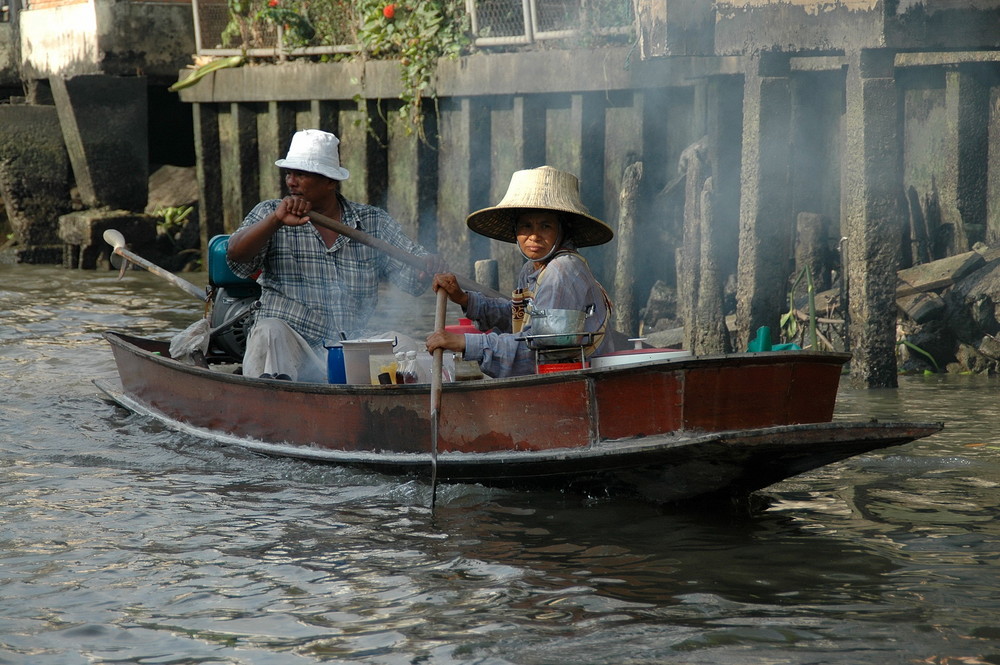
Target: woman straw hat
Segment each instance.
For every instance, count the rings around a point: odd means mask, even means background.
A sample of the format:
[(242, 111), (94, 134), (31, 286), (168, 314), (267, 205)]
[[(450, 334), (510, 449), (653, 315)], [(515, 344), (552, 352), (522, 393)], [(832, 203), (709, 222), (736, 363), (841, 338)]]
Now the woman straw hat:
[(516, 242), (515, 223), (520, 212), (525, 209), (537, 209), (557, 211), (565, 214), (567, 236), (579, 247), (599, 245), (609, 242), (614, 236), (613, 230), (604, 222), (590, 215), (580, 199), (578, 178), (574, 175), (548, 166), (517, 171), (513, 174), (506, 194), (497, 205), (474, 212), (467, 217), (467, 227), (482, 235), (498, 240), (512, 243)]

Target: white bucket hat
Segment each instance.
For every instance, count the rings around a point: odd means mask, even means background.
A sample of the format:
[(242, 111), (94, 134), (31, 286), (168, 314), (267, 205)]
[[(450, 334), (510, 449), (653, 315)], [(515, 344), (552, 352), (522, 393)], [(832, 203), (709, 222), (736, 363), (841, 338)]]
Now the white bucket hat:
[(590, 215), (580, 199), (578, 178), (572, 174), (546, 165), (538, 168), (516, 171), (512, 176), (507, 192), (498, 205), (471, 213), (467, 219), (467, 227), (482, 235), (505, 242), (516, 242), (515, 224), (518, 214), (524, 209), (541, 209), (567, 213), (567, 234), (578, 247), (598, 245), (609, 242), (614, 236), (613, 230), (604, 222)]
[(286, 158), (277, 160), (274, 164), (281, 168), (303, 171), (323, 175), (334, 180), (342, 181), (348, 179), (349, 171), (340, 166), (338, 146), (340, 141), (334, 134), (316, 129), (308, 129), (296, 132), (293, 136)]

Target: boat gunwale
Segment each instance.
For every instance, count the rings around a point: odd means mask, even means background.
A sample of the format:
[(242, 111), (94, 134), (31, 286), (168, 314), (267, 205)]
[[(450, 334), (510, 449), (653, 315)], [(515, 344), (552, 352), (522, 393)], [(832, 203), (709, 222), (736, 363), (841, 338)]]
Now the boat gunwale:
[[(731, 367), (735, 361), (743, 366), (787, 363), (791, 359), (796, 363), (834, 363), (843, 366), (851, 358), (850, 354), (841, 352), (797, 350), (704, 355), (650, 360), (637, 363), (597, 368), (590, 367), (559, 372), (487, 379), (475, 381), (456, 381), (444, 383), (441, 389), (446, 392), (501, 389), (505, 387), (541, 385), (607, 377), (667, 369), (674, 371), (691, 368), (708, 369), (715, 367)], [(170, 343), (107, 329), (102, 335), (109, 343), (140, 357), (145, 361), (159, 364), (179, 372), (226, 383), (257, 384), (263, 389), (336, 395), (366, 393), (386, 394), (427, 393), (430, 388), (430, 383), (379, 385), (357, 384), (328, 384), (264, 379), (229, 373), (184, 363), (145, 348), (136, 342), (143, 342), (168, 348)]]

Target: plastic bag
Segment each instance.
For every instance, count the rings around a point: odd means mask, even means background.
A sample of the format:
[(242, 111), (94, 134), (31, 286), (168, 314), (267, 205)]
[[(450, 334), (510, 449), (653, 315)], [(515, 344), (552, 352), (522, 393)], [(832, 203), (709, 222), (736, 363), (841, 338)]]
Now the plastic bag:
[(184, 330), (173, 337), (170, 344), (169, 353), (172, 358), (186, 364), (201, 364), (209, 346), (211, 329), (208, 320), (203, 318), (190, 325)]

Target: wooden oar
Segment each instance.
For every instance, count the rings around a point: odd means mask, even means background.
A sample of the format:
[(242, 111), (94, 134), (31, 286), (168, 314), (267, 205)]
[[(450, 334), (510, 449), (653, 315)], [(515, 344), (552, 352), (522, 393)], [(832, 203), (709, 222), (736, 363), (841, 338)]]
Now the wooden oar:
[[(431, 392), (430, 399), (431, 437), (431, 511), (434, 511), (436, 500), (437, 468), (437, 458), (440, 412), (440, 403), (442, 386), (443, 358), (443, 348), (435, 348), (433, 355)], [(444, 331), (447, 302), (447, 294), (443, 288), (437, 291), (435, 318), (435, 331)]]
[(103, 239), (113, 247), (113, 252), (128, 261), (140, 266), (153, 273), (168, 280), (178, 287), (203, 301), (208, 301), (208, 295), (204, 290), (147, 260), (125, 249), (125, 238), (120, 232), (114, 229), (109, 229), (103, 232)]
[[(426, 268), (426, 259), (401, 249), (379, 238), (374, 237), (358, 229), (353, 228), (314, 211), (310, 211), (306, 214), (314, 223), (379, 250), (407, 264), (420, 269)], [(489, 297), (506, 297), (499, 292), (460, 275), (456, 275), (459, 286), (466, 291), (477, 291)]]

